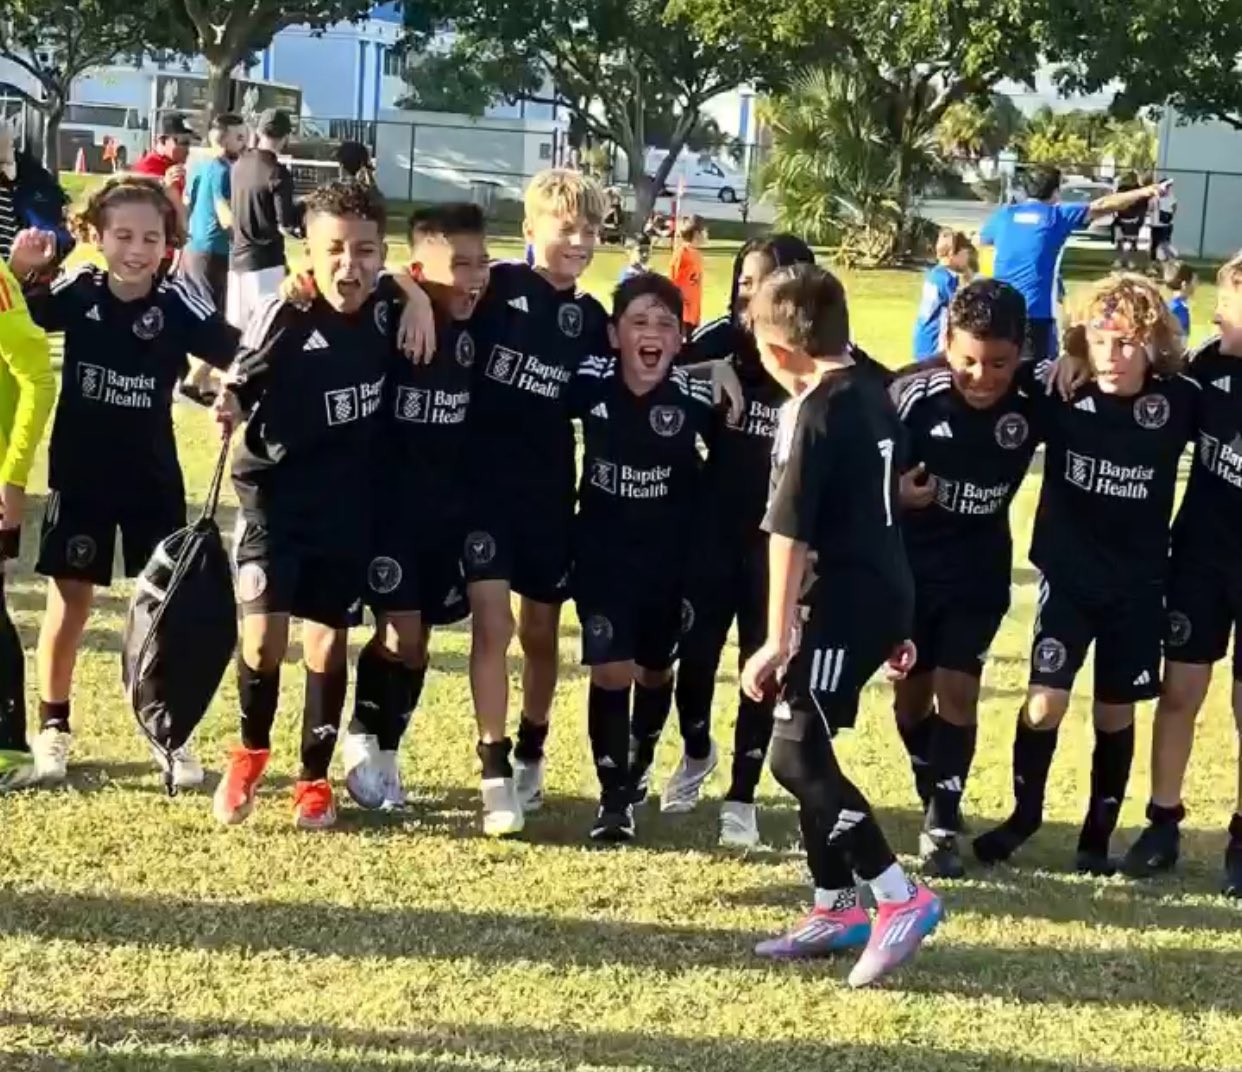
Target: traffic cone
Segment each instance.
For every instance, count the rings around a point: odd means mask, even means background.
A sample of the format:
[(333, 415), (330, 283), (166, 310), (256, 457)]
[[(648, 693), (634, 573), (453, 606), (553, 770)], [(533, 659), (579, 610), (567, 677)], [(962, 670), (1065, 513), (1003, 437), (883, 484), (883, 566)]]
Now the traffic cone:
[(84, 149), (80, 147), (77, 153), (75, 161), (74, 171), (79, 174), (86, 174), (88, 170), (86, 156)]

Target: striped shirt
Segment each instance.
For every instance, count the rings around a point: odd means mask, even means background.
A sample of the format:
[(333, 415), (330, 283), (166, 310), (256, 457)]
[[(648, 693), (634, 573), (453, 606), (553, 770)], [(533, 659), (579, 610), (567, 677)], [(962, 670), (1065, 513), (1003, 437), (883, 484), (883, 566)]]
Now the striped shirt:
[(10, 255), (15, 237), (20, 229), (19, 221), (14, 201), (12, 184), (0, 177), (0, 258), (7, 261)]

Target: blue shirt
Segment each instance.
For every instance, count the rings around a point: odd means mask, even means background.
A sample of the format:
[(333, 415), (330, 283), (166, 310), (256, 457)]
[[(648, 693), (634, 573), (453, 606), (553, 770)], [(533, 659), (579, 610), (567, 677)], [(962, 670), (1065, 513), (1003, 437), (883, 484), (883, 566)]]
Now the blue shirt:
[(217, 157), (196, 169), (191, 179), (188, 191), (189, 202), (188, 235), (187, 249), (195, 252), (228, 255), (230, 249), (229, 234), (220, 224), (216, 214), (215, 205), (217, 199), (228, 202), (230, 198), (230, 165), (228, 159)]
[(622, 284), (634, 277), (648, 273), (649, 269), (631, 263), (624, 266), (619, 275), (618, 280), (618, 284)]
[(1181, 326), (1184, 335), (1189, 336), (1191, 324), (1189, 304), (1184, 294), (1177, 294), (1168, 300), (1168, 307)]
[(914, 356), (917, 361), (927, 360), (938, 355), (941, 349), (941, 336), (950, 303), (959, 283), (958, 275), (943, 265), (936, 265), (924, 274), (921, 298), (914, 331)]
[(1054, 318), (1060, 262), (1066, 243), (1073, 232), (1085, 226), (1089, 219), (1089, 206), (1085, 204), (1064, 205), (1029, 200), (1019, 204), (1004, 206), (996, 210), (986, 223), (980, 234), (981, 243), (995, 247), (993, 277), (1013, 285), (1025, 298), (1029, 319), (1046, 320)]

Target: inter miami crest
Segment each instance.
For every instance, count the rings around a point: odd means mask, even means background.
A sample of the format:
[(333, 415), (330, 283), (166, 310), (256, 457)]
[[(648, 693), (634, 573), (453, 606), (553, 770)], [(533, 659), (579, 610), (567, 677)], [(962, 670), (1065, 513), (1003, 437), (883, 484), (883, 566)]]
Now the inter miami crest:
[(1168, 643), (1170, 647), (1182, 647), (1189, 641), (1192, 630), (1191, 622), (1187, 615), (1179, 611), (1171, 611), (1168, 616)]
[(495, 540), (489, 533), (476, 531), (469, 534), (466, 538), (464, 550), (466, 562), (470, 565), (480, 567), (490, 564), (496, 556), (496, 545)]
[(140, 339), (146, 341), (153, 339), (160, 334), (164, 326), (164, 315), (160, 307), (152, 306), (145, 311), (134, 323), (133, 332)]
[(95, 541), (92, 537), (84, 535), (75, 535), (68, 540), (66, 546), (66, 560), (69, 566), (74, 569), (82, 569), (88, 567), (94, 562), (97, 552), (97, 546)]
[(596, 614), (589, 616), (583, 624), (584, 646), (588, 653), (601, 654), (606, 652), (613, 639), (614, 629), (612, 622), (605, 616)]
[(463, 330), (458, 336), (455, 346), (455, 359), (460, 366), (467, 369), (473, 366), (475, 358), (475, 343), (469, 332)]
[(1025, 417), (1018, 413), (1008, 413), (999, 419), (995, 427), (995, 440), (1003, 449), (1012, 450), (1021, 447), (1027, 440), (1029, 433), (1029, 426)]
[(388, 301), (378, 301), (374, 307), (374, 322), (377, 330), (383, 335), (387, 335), (389, 330), (389, 324), (390, 310)]
[(580, 306), (574, 303), (568, 303), (561, 306), (558, 311), (558, 324), (561, 330), (567, 337), (576, 338), (580, 336), (583, 328), (583, 314)]
[(395, 591), (402, 581), (403, 572), (401, 565), (393, 558), (386, 556), (378, 556), (372, 560), (368, 568), (368, 585), (375, 593), (383, 595), (390, 594)]
[(1033, 652), (1033, 662), (1037, 673), (1050, 674), (1060, 671), (1065, 665), (1067, 658), (1067, 652), (1064, 644), (1056, 638), (1043, 638), (1036, 645)]
[(665, 437), (674, 437), (682, 430), (685, 420), (685, 413), (680, 407), (663, 405), (653, 407), (649, 417), (651, 428), (659, 435)]
[(1137, 423), (1144, 429), (1154, 430), (1163, 427), (1168, 421), (1170, 414), (1170, 405), (1166, 397), (1161, 394), (1147, 394), (1137, 399), (1134, 404), (1134, 415)]
[(268, 581), (266, 573), (262, 566), (254, 562), (249, 562), (242, 565), (238, 571), (237, 580), (238, 595), (241, 602), (246, 603), (256, 600), (266, 591)]

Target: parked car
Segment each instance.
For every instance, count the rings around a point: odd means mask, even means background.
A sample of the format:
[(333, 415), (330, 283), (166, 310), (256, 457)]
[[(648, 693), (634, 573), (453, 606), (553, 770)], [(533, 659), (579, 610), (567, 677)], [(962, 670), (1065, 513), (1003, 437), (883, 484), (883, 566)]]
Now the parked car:
[[(679, 184), (684, 182), (685, 195), (699, 199), (715, 199), (727, 204), (736, 203), (745, 197), (747, 184), (745, 175), (730, 163), (710, 156), (683, 152), (674, 164), (666, 180), (662, 196), (674, 194)], [(663, 151), (654, 149), (648, 153), (646, 164), (647, 175), (653, 175), (668, 154)]]

